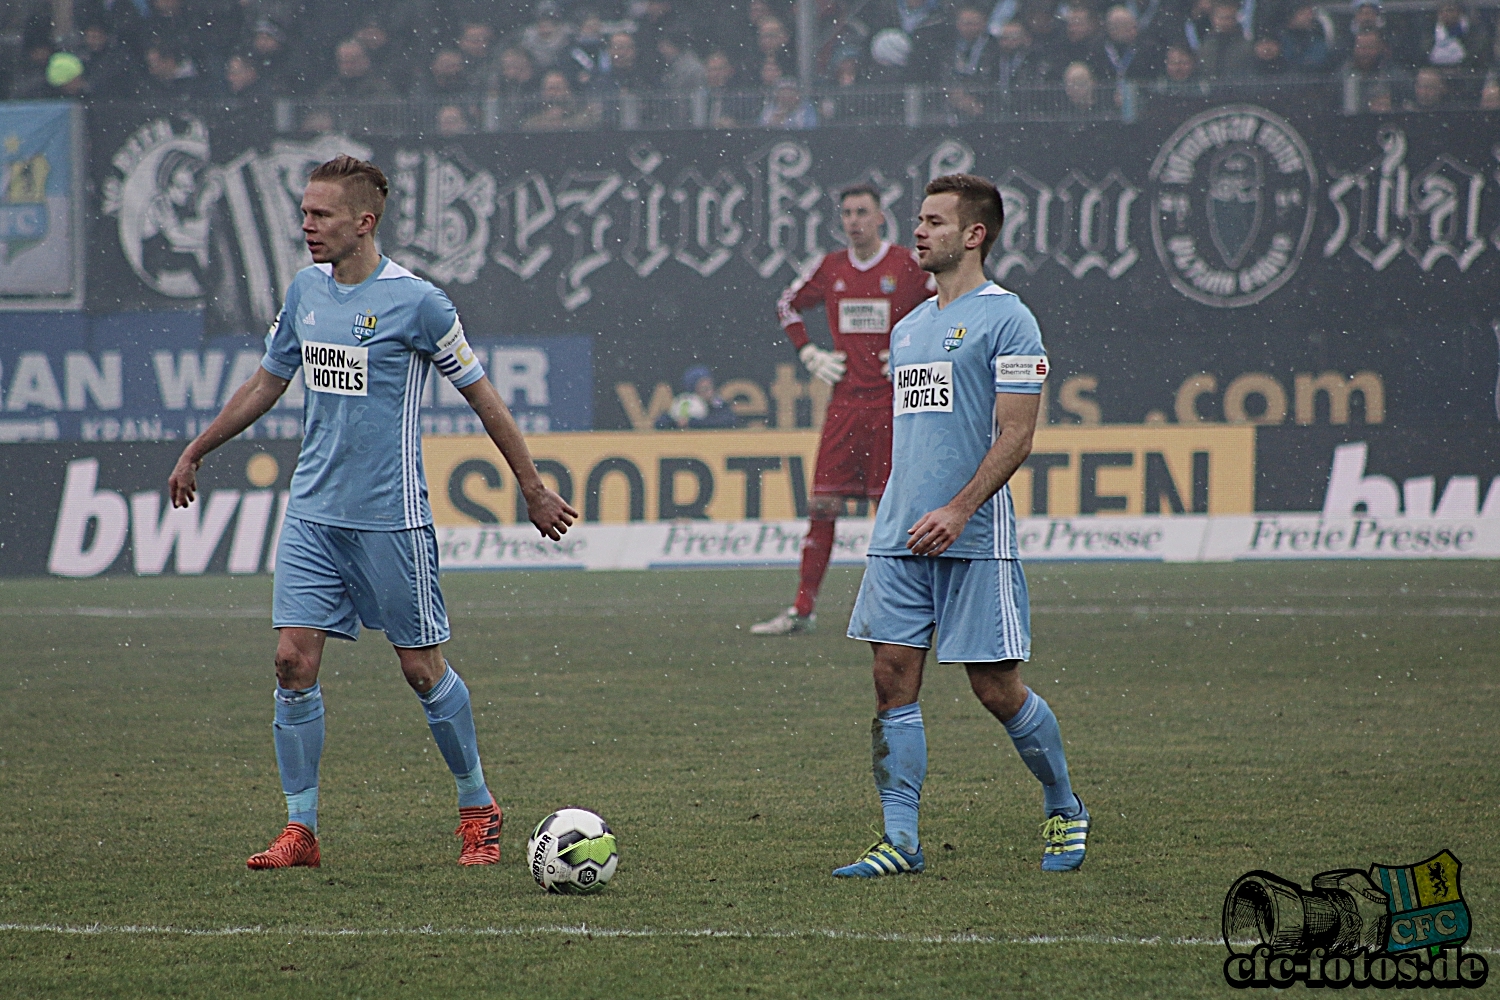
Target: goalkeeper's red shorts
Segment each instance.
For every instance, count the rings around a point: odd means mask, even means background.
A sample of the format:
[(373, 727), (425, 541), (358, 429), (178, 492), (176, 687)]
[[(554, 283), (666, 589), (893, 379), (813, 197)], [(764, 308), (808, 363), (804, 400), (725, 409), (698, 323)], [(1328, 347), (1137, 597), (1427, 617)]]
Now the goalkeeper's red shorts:
[(813, 487), (814, 494), (877, 498), (882, 497), (891, 469), (892, 435), (892, 409), (888, 404), (880, 407), (863, 408), (829, 405), (822, 430)]

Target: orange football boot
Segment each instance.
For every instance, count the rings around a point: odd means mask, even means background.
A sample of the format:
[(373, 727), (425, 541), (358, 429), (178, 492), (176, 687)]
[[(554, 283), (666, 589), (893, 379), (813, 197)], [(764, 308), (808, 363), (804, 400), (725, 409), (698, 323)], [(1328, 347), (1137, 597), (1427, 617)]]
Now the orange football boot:
[(246, 861), (249, 869), (271, 869), (297, 866), (320, 867), (320, 853), (318, 839), (310, 828), (300, 823), (290, 822), (265, 851), (253, 855)]
[(460, 823), (454, 834), (462, 838), (462, 847), (459, 859), (461, 865), (485, 865), (498, 863), (500, 859), (500, 839), (503, 820), (503, 813), (493, 799), (488, 806), (474, 807), (459, 807)]

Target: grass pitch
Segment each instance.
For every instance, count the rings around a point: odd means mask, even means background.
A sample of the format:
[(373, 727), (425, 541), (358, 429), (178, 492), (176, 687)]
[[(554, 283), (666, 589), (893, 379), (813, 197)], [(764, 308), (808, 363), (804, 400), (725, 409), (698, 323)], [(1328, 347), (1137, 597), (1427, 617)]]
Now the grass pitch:
[[(1494, 740), (1500, 564), (1325, 563), (1293, 565), (1032, 565), (1036, 657), (1024, 675), (1059, 714), (1075, 783), (1096, 818), (1086, 866), (1072, 875), (1039, 873), (1040, 792), (1001, 730), (969, 694), (960, 668), (930, 664), (923, 698), (931, 760), (922, 818), (928, 873), (867, 883), (828, 877), (872, 841), (880, 810), (869, 776), (869, 651), (841, 637), (859, 572), (835, 568), (824, 590), (821, 632), (789, 640), (750, 636), (747, 625), (783, 607), (795, 584), (787, 571), (446, 576), (455, 636), (448, 653), (471, 687), (487, 775), (507, 813), (501, 866), (459, 869), (452, 782), (381, 635), (329, 645), (322, 676), (329, 718), (322, 777), (323, 868), (252, 874), (243, 865), (285, 822), (271, 743), (269, 580), (0, 581), (0, 617), (8, 637), (0, 734), (0, 995), (17, 998), (186, 996), (949, 997), (1227, 996), (1217, 941), (1223, 895), (1236, 875), (1261, 867), (1305, 884), (1322, 869), (1417, 862), (1446, 847), (1460, 858), (1478, 949), (1500, 946), (1500, 845), (1494, 837), (1500, 752)], [(521, 856), (531, 824), (567, 803), (596, 808), (619, 833), (622, 859), (616, 881), (597, 897), (547, 897), (532, 883)]]

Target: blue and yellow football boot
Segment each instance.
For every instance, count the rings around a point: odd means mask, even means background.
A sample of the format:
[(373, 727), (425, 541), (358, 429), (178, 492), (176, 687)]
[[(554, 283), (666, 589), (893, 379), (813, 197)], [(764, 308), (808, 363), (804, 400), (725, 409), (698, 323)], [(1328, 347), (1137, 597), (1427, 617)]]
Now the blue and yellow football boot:
[(836, 869), (831, 873), (836, 877), (873, 878), (889, 875), (921, 873), (924, 869), (925, 863), (920, 847), (913, 853), (908, 853), (895, 846), (887, 838), (883, 837), (871, 846), (860, 859), (848, 865)]
[(1069, 817), (1060, 813), (1049, 816), (1040, 829), (1045, 843), (1041, 864), (1042, 871), (1070, 871), (1079, 868), (1084, 861), (1090, 822), (1089, 813), (1079, 797), (1075, 794), (1078, 810), (1076, 815)]

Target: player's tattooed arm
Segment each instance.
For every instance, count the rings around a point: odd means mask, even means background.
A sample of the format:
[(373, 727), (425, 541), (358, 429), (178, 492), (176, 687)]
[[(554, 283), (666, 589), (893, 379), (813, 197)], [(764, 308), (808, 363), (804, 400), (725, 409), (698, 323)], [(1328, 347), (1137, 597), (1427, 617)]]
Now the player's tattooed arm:
[(527, 505), (528, 517), (541, 534), (557, 541), (579, 517), (578, 512), (545, 484), (537, 471), (524, 438), (498, 392), (486, 375), (459, 390), (479, 417), (492, 441), (500, 451), (516, 478)]
[(245, 430), (274, 406), (289, 385), (289, 380), (281, 378), (262, 368), (258, 369), (233, 395), (209, 426), (184, 448), (169, 478), (169, 493), (173, 507), (187, 507), (194, 499), (197, 487), (196, 472), (207, 454)]
[(1000, 490), (1030, 454), (1040, 400), (1037, 394), (998, 393), (996, 397), (995, 416), (999, 433), (972, 478), (947, 505), (923, 515), (908, 531), (907, 548), (916, 555), (938, 556), (957, 541), (974, 512)]

